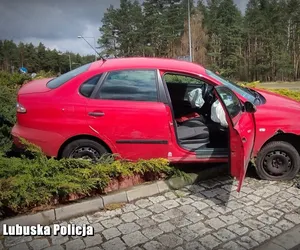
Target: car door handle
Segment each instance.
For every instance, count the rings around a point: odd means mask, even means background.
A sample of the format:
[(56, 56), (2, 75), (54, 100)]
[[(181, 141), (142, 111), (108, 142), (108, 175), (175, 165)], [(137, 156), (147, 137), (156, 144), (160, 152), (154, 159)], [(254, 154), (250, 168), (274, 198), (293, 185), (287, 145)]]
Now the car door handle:
[(98, 117), (104, 116), (106, 114), (103, 112), (98, 112), (94, 111), (96, 112), (89, 112), (88, 114), (89, 116)]

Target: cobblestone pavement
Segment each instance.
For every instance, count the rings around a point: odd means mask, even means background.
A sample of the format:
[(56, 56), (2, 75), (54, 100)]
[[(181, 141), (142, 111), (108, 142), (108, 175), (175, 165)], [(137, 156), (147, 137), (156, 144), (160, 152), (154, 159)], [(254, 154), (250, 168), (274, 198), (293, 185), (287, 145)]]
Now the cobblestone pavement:
[(149, 250), (154, 249), (174, 249), (178, 250), (185, 249), (222, 249), (235, 250), (252, 249), (300, 223), (300, 191), (290, 183), (262, 181), (251, 178), (247, 178), (240, 194), (237, 194), (235, 184), (227, 177), (221, 177), (194, 185), (172, 192), (161, 195), (139, 200), (133, 203), (112, 211), (100, 211), (94, 214), (80, 217), (70, 220), (71, 223), (79, 224), (93, 224), (95, 231), (95, 236), (82, 238), (57, 236), (48, 237), (10, 237), (2, 238), (0, 242), (0, 250), (7, 248), (11, 250), (22, 249), (58, 249), (97, 249), (112, 250), (132, 249), (136, 250), (141, 249)]

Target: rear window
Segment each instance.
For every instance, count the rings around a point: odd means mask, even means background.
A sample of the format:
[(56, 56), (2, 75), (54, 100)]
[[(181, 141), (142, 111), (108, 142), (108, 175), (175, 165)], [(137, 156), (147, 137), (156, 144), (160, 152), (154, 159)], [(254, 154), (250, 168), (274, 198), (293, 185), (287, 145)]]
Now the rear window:
[(93, 63), (89, 63), (79, 67), (64, 74), (51, 80), (47, 83), (47, 87), (51, 89), (53, 89), (57, 88), (78, 75), (88, 70), (90, 66)]

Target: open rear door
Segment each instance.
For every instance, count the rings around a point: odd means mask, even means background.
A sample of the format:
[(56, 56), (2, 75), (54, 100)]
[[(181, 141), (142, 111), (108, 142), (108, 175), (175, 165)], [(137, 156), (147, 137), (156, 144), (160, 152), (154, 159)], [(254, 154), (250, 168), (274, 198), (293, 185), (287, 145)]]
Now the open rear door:
[(247, 103), (250, 108), (245, 107), (238, 98), (233, 91), (228, 88), (224, 86), (215, 87), (216, 93), (219, 98), (223, 107), (226, 112), (226, 116), (229, 130), (230, 138), (230, 159), (231, 175), (237, 178), (238, 182), (238, 186), (237, 191), (239, 192), (242, 186), (247, 170), (248, 165), (251, 159), (255, 138), (255, 117), (254, 119), (255, 106), (250, 103)]

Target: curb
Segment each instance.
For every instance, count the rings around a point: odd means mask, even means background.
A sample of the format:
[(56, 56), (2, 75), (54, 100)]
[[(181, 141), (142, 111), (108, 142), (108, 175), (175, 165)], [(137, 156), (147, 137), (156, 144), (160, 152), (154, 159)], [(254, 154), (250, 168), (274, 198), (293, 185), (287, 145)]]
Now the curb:
[(257, 250), (299, 250), (300, 248), (300, 225), (297, 226), (289, 230), (274, 238), (257, 248), (254, 249)]
[(223, 174), (228, 174), (228, 166), (226, 165), (213, 166), (203, 170), (201, 172), (188, 174), (189, 178), (179, 177), (175, 177), (168, 180), (160, 181), (134, 186), (126, 190), (121, 190), (97, 197), (96, 198), (86, 199), (70, 204), (34, 214), (24, 215), (6, 219), (0, 221), (0, 235), (3, 235), (3, 224), (10, 225), (14, 225), (18, 224), (22, 226), (31, 226), (39, 224), (42, 225), (48, 225), (55, 222), (69, 219), (78, 216), (99, 211), (109, 204), (116, 203), (127, 203), (141, 198), (145, 198), (151, 196), (166, 192), (170, 190), (174, 190), (182, 188), (185, 186), (196, 183), (201, 180), (214, 178)]

